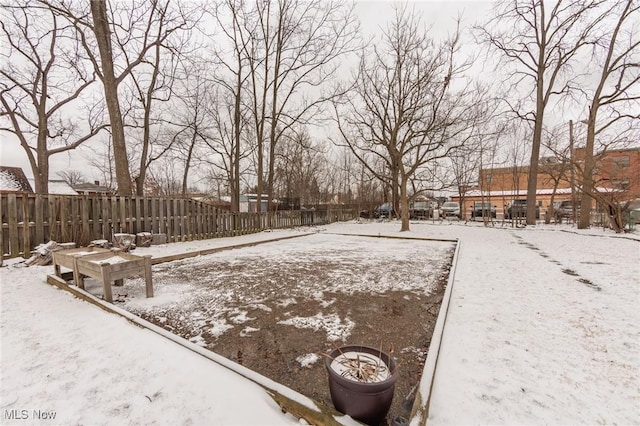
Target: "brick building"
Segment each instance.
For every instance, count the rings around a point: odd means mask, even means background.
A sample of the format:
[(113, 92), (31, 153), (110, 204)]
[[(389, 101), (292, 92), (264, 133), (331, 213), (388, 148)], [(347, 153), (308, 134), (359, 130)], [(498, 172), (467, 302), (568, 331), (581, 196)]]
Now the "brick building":
[[(595, 156), (594, 185), (597, 191), (607, 197), (611, 197), (618, 201), (623, 201), (640, 198), (640, 147), (604, 151)], [(469, 217), (469, 213), (475, 201), (490, 201), (495, 207), (500, 218), (506, 206), (514, 199), (526, 199), (529, 167), (522, 167), (506, 167), (480, 170), (478, 185), (465, 193), (463, 210), (466, 217)], [(574, 152), (574, 169), (569, 161), (562, 161), (555, 158), (542, 158), (539, 165), (536, 200), (542, 213), (547, 211), (553, 194), (554, 201), (570, 200), (572, 196), (572, 187), (578, 188), (575, 192), (578, 200), (582, 179), (581, 174), (585, 153), (584, 148), (577, 148)], [(460, 201), (459, 196), (454, 196), (453, 201)]]

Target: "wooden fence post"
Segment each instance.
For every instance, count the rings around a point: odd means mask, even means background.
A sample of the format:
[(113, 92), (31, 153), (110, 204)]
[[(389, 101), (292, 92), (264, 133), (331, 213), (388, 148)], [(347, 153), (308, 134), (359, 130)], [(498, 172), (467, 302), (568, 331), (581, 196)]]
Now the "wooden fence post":
[(111, 232), (111, 222), (109, 214), (110, 209), (109, 208), (110, 204), (106, 195), (103, 195), (101, 199), (101, 221), (102, 219), (101, 236), (100, 234), (101, 239), (105, 239), (110, 241), (112, 237)]
[(44, 243), (44, 207), (43, 209), (44, 202), (42, 194), (36, 194), (35, 199), (35, 237), (34, 244), (37, 245)]
[(166, 234), (167, 236), (167, 241), (169, 241), (169, 235), (165, 218), (165, 211), (164, 204), (165, 206), (164, 199), (159, 197), (158, 202), (158, 209), (159, 233), (162, 234)]
[(23, 253), (24, 258), (29, 258), (31, 255), (31, 234), (30, 223), (31, 223), (29, 211), (28, 198), (27, 194), (22, 194), (22, 207), (23, 213), (22, 217), (23, 225)]
[(133, 225), (132, 234), (134, 235), (145, 230), (142, 228), (141, 207), (141, 201), (139, 196), (134, 196), (133, 201), (133, 210), (131, 214), (132, 215)]
[(61, 240), (64, 242), (68, 242), (72, 241), (69, 219), (68, 214), (70, 201), (70, 197), (66, 196), (62, 196), (60, 200), (60, 213), (61, 235)]
[(81, 244), (83, 245), (88, 242), (92, 240), (92, 235), (89, 222), (90, 214), (90, 205), (88, 196), (83, 195), (81, 200), (82, 202), (82, 215), (81, 219), (82, 227), (82, 233)]
[(152, 255), (145, 255), (144, 258), (144, 266), (145, 272), (144, 274), (146, 286), (146, 297), (149, 298), (154, 296), (153, 289), (152, 279), (151, 260)]
[(10, 252), (11, 257), (17, 257), (20, 252), (19, 240), (18, 227), (17, 207), (16, 194), (8, 194), (7, 200), (8, 210), (7, 215), (9, 230), (9, 234)]
[(127, 224), (126, 199), (127, 200), (124, 196), (120, 196), (119, 199), (119, 213), (120, 233), (130, 233)]
[(173, 233), (174, 237), (173, 242), (177, 242), (182, 241), (182, 237), (183, 229), (181, 229), (180, 203), (178, 199), (174, 199), (172, 205), (173, 203), (173, 211), (172, 211), (174, 222)]

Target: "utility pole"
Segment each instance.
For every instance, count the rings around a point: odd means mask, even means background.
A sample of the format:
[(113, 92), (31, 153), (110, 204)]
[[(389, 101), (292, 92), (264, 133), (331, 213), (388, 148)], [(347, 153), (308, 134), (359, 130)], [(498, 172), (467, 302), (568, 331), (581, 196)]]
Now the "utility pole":
[(572, 218), (574, 225), (577, 219), (576, 212), (575, 176), (574, 159), (574, 148), (573, 125), (573, 120), (569, 120), (569, 139), (570, 161), (570, 182), (571, 190), (572, 212)]

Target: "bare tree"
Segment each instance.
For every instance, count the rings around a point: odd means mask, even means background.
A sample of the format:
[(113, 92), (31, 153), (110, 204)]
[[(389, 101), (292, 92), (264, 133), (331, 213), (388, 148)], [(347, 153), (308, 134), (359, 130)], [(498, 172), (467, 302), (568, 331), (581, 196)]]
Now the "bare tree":
[[(408, 181), (423, 167), (445, 157), (460, 144), (458, 136), (481, 118), (477, 110), (483, 103), (481, 99), (482, 91), (471, 87), (463, 78), (463, 74), (470, 66), (469, 62), (458, 63), (459, 47), (459, 27), (453, 36), (439, 44), (423, 30), (418, 17), (408, 11), (406, 5), (396, 6), (395, 16), (384, 33), (382, 42), (361, 52), (353, 92), (344, 97), (341, 103), (334, 102), (335, 118), (341, 138), (334, 143), (347, 146), (369, 171), (391, 187), (394, 206), (400, 210), (402, 221), (401, 231), (409, 231)], [(385, 163), (384, 174), (372, 167), (375, 157)]]
[[(493, 176), (493, 181), (490, 186), (503, 192), (501, 203), (504, 209), (503, 212), (506, 215), (509, 203), (515, 198), (520, 198), (520, 189), (527, 180), (528, 168), (526, 167), (528, 154), (530, 153), (531, 128), (519, 126), (517, 122), (510, 120), (502, 124), (495, 137), (495, 146), (500, 146), (504, 162), (503, 163), (509, 172), (504, 175), (504, 179), (498, 176)], [(524, 221), (526, 213), (522, 216), (518, 216), (514, 222), (512, 219), (512, 226), (520, 225)]]
[(230, 128), (227, 128), (226, 123), (217, 126), (220, 139), (227, 141), (230, 145), (228, 150), (230, 163), (227, 174), (229, 181), (232, 211), (239, 211), (239, 205), (241, 174), (241, 162), (246, 155), (245, 150), (242, 146), (244, 129), (248, 126), (243, 99), (243, 93), (250, 74), (248, 70), (249, 64), (249, 46), (255, 34), (257, 23), (253, 15), (246, 9), (241, 0), (227, 0), (215, 4), (212, 14), (230, 46), (230, 54), (219, 49), (215, 50), (216, 62), (220, 69), (215, 78), (217, 84), (226, 92), (228, 97), (233, 100), (231, 113), (229, 117)]
[(65, 170), (57, 173), (57, 175), (65, 182), (70, 186), (73, 187), (78, 184), (84, 183), (86, 180), (84, 176), (80, 171), (76, 170)]
[[(568, 145), (561, 142), (564, 124), (545, 132), (542, 144), (552, 155), (543, 159), (540, 169), (544, 177), (553, 184), (548, 207), (545, 217), (545, 223), (549, 224), (551, 220), (555, 216), (554, 201), (559, 187), (562, 182), (569, 182), (571, 187), (571, 192), (573, 197), (575, 190), (572, 177), (571, 179), (572, 167), (572, 156), (573, 148), (571, 139)], [(570, 129), (570, 139), (572, 136), (572, 129)]]
[(336, 153), (338, 157), (329, 157), (325, 155), (325, 157), (329, 171), (332, 176), (336, 176), (340, 184), (338, 190), (338, 202), (346, 204), (352, 204), (356, 196), (357, 189), (355, 184), (357, 181), (357, 161), (351, 152), (347, 149), (342, 149)]
[(478, 182), (478, 178), (480, 171), (481, 148), (480, 143), (468, 143), (452, 151), (448, 157), (449, 165), (448, 169), (451, 171), (450, 186), (453, 186), (457, 191), (461, 208), (461, 218), (464, 218), (465, 194), (471, 188)]
[(231, 195), (231, 207), (233, 211), (239, 211), (239, 202), (241, 178), (246, 171), (244, 163), (252, 152), (243, 130), (249, 127), (244, 115), (239, 109), (240, 104), (235, 96), (229, 97), (228, 87), (218, 86), (216, 90), (210, 92), (213, 96), (207, 113), (210, 129), (202, 140), (208, 149), (203, 156), (203, 162), (207, 163), (214, 171), (209, 174), (216, 177), (224, 175), (227, 181), (226, 187)]
[(180, 194), (182, 191), (181, 174), (178, 166), (176, 168), (176, 162), (169, 157), (161, 157), (148, 171), (148, 178), (146, 184), (148, 187), (146, 192), (152, 195), (169, 195)]
[[(479, 139), (479, 148), (480, 168), (481, 172), (479, 181), (480, 197), (482, 203), (481, 212), (482, 219), (485, 226), (494, 225), (492, 207), (496, 209), (496, 206), (491, 206), (492, 196), (491, 192), (494, 185), (492, 171), (500, 164), (499, 153), (504, 127), (489, 135), (481, 135)], [(472, 208), (474, 213), (470, 214), (471, 217), (476, 218), (477, 210), (474, 205)], [(463, 206), (461, 205), (461, 213), (463, 213)], [(486, 170), (488, 173), (482, 173)], [(504, 203), (504, 194), (503, 196), (503, 205)]]
[[(135, 8), (126, 11), (130, 20), (138, 19), (140, 12), (149, 17), (145, 31), (149, 30), (148, 39), (156, 41), (145, 57), (143, 62), (130, 73), (130, 87), (133, 101), (131, 116), (136, 124), (127, 124), (128, 127), (140, 130), (141, 137), (134, 137), (135, 152), (139, 153), (136, 181), (136, 194), (143, 195), (146, 171), (150, 164), (171, 147), (162, 146), (155, 150), (153, 134), (161, 131), (163, 110), (159, 105), (167, 105), (173, 93), (172, 88), (177, 78), (178, 69), (181, 64), (187, 63), (193, 49), (189, 42), (191, 29), (197, 21), (195, 9), (179, 4), (175, 7), (167, 0), (165, 4), (158, 1), (150, 3), (148, 7), (142, 2), (140, 11)], [(121, 34), (113, 38), (123, 55), (125, 64), (129, 64), (136, 58), (130, 56), (128, 44), (130, 44), (129, 37)], [(179, 77), (183, 79), (190, 78), (193, 67), (184, 75)], [(168, 116), (174, 115), (174, 111), (169, 111)]]
[[(109, 189), (111, 193), (116, 193), (117, 187), (117, 183), (115, 170), (114, 151), (112, 147), (112, 139), (110, 134), (109, 136), (101, 149), (92, 150), (90, 154), (85, 156), (86, 161), (94, 170), (100, 178), (99, 180)], [(134, 162), (133, 153), (129, 152), (126, 154), (129, 156), (128, 161), (129, 163)]]
[[(459, 142), (457, 146), (442, 163), (446, 166), (439, 168), (445, 170), (441, 175), (435, 174), (434, 179), (438, 179), (442, 182), (440, 186), (432, 189), (455, 189), (458, 193), (461, 210), (461, 218), (465, 218), (464, 211), (466, 193), (472, 188), (479, 185), (482, 171), (483, 155), (490, 150), (489, 145), (503, 145), (502, 140), (510, 133), (506, 130), (506, 124), (500, 121), (498, 115), (487, 113), (484, 120), (480, 120), (458, 135)], [(498, 105), (494, 98), (487, 103), (493, 104), (492, 110)], [(491, 188), (496, 186), (492, 183)]]
[(178, 161), (182, 166), (182, 192), (186, 193), (188, 186), (188, 180), (193, 166), (200, 163), (199, 158), (205, 161), (207, 156), (198, 147), (211, 136), (208, 136), (215, 128), (211, 118), (212, 112), (216, 107), (217, 100), (212, 85), (212, 80), (206, 76), (211, 72), (210, 63), (200, 58), (193, 57), (187, 60), (180, 60), (181, 76), (177, 79), (172, 89), (174, 95), (171, 104), (172, 110), (164, 120), (168, 125), (166, 138), (169, 142), (165, 144), (163, 149), (157, 152), (149, 161), (155, 161), (168, 151), (170, 157)]
[[(600, 36), (594, 47), (592, 60), (597, 63), (600, 69), (599, 79), (590, 97), (582, 186), (581, 207), (578, 228), (583, 229), (590, 227), (590, 217), (594, 188), (593, 174), (595, 165), (594, 156), (595, 137), (599, 134), (626, 121), (631, 126), (640, 127), (640, 45), (640, 2), (632, 0), (617, 1), (614, 5), (607, 3), (607, 10), (595, 19), (595, 23), (605, 19), (611, 14), (617, 18), (611, 30)], [(601, 110), (605, 114), (599, 121), (599, 114)], [(601, 65), (598, 57), (604, 57)]]
[(100, 66), (98, 66), (97, 58), (91, 53), (92, 49), (87, 46), (86, 50), (91, 55), (96, 70), (100, 70), (100, 77), (103, 84), (106, 105), (109, 113), (117, 184), (119, 195), (131, 195), (131, 181), (124, 130), (124, 125), (119, 101), (118, 88), (119, 82), (115, 74), (113, 53), (107, 10), (107, 5), (106, 1), (91, 1), (92, 28), (98, 47), (100, 62)]
[(523, 99), (532, 102), (513, 102), (506, 98), (513, 113), (533, 127), (527, 194), (527, 224), (535, 224), (536, 186), (545, 112), (553, 96), (567, 92), (571, 85), (570, 79), (564, 78), (577, 54), (583, 47), (593, 42), (592, 31), (602, 19), (584, 23), (588, 13), (598, 7), (602, 0), (579, 1), (575, 0), (560, 0), (550, 5), (542, 0), (505, 0), (498, 5), (495, 16), (486, 27), (477, 27), (480, 40), (488, 45), (490, 49), (499, 53), (507, 64), (514, 64), (514, 70), (507, 79), (512, 82), (512, 93), (524, 88)]
[(251, 14), (256, 20), (255, 25), (251, 25), (253, 36), (246, 49), (249, 64), (252, 113), (257, 152), (258, 206), (264, 189), (264, 150), (267, 149), (268, 163), (266, 186), (268, 205), (272, 203), (275, 173), (275, 157), (279, 140), (290, 128), (317, 120), (327, 102), (338, 94), (333, 90), (327, 90), (328, 85), (336, 79), (341, 60), (355, 50), (358, 33), (358, 27), (351, 7), (344, 1), (298, 0), (256, 2), (256, 8)]
[(28, 158), (35, 179), (35, 192), (47, 194), (48, 190), (50, 156), (73, 150), (99, 133), (107, 125), (102, 123), (102, 104), (91, 99), (87, 90), (96, 80), (95, 74), (83, 55), (81, 45), (76, 33), (65, 21), (37, 2), (26, 2), (20, 5), (2, 5), (2, 39), (0, 43), (5, 46), (0, 55), (2, 62), (0, 69), (0, 96), (2, 124), (0, 130), (11, 133), (17, 137)]
[(356, 171), (357, 187), (356, 195), (360, 206), (360, 210), (366, 210), (365, 214), (371, 215), (376, 205), (383, 201), (385, 197), (383, 193), (382, 183), (374, 174), (370, 173), (366, 166), (358, 161), (358, 170)]
[(86, 53), (103, 85), (105, 99), (110, 119), (114, 162), (119, 195), (132, 195), (132, 182), (129, 164), (128, 148), (126, 143), (122, 108), (119, 95), (119, 87), (125, 79), (129, 78), (133, 70), (142, 64), (146, 64), (153, 49), (163, 45), (170, 35), (189, 25), (187, 17), (180, 14), (168, 25), (164, 26), (164, 12), (169, 1), (155, 0), (149, 1), (118, 2), (109, 7), (106, 0), (90, 1), (90, 10), (86, 11), (86, 6), (57, 0), (38, 0), (56, 13), (66, 18), (76, 28)]
[(326, 150), (319, 141), (314, 141), (305, 129), (294, 132), (292, 131), (283, 137), (277, 149), (275, 170), (276, 176), (276, 194), (290, 199), (299, 198), (302, 205), (309, 204), (314, 204), (318, 202), (316, 191), (317, 182), (321, 181), (325, 175), (327, 167)]

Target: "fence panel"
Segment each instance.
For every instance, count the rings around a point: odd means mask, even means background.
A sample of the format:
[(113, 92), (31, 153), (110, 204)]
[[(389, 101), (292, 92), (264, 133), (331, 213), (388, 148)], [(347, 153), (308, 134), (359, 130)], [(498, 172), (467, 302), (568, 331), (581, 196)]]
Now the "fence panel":
[(87, 246), (91, 241), (103, 239), (111, 240), (114, 233), (130, 233), (149, 232), (166, 234), (168, 242), (187, 241), (249, 234), (267, 229), (286, 228), (303, 225), (325, 224), (332, 220), (347, 220), (357, 217), (354, 210), (336, 211), (330, 221), (329, 211), (292, 211), (243, 213), (222, 211), (210, 204), (190, 199), (179, 198), (147, 197), (47, 195), (17, 192), (0, 194), (1, 221), (0, 228), (0, 259), (22, 256), (28, 257), (34, 247), (52, 240), (60, 242), (74, 242), (79, 246)]

